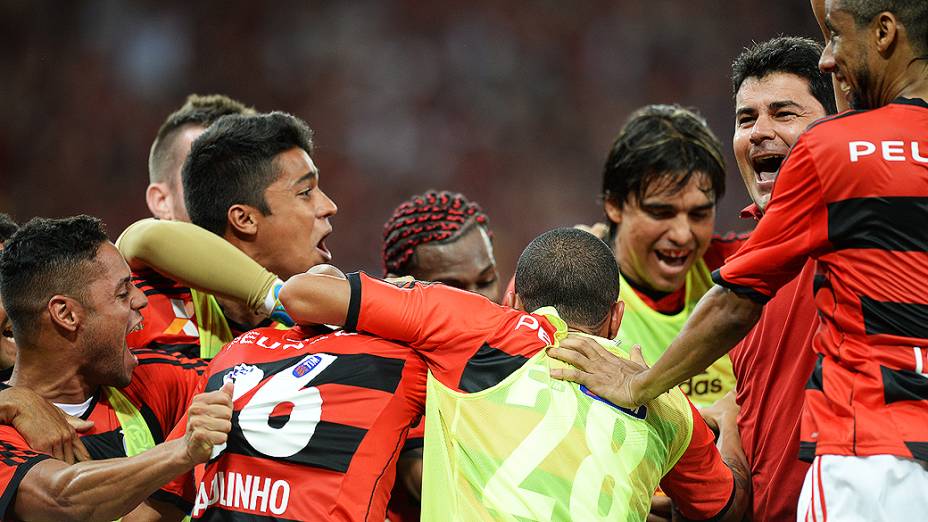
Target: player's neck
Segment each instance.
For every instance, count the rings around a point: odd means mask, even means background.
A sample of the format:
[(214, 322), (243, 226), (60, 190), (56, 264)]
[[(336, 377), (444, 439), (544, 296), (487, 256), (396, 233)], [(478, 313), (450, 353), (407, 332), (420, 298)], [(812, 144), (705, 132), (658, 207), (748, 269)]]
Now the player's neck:
[(894, 83), (899, 86), (893, 90), (897, 93), (892, 98), (902, 97), (911, 99), (916, 98), (928, 100), (928, 57), (913, 60), (908, 64), (904, 72), (898, 77)]
[(30, 389), (51, 402), (70, 404), (78, 404), (84, 402), (95, 392), (97, 387), (87, 381), (81, 373), (81, 366), (78, 361), (68, 360), (70, 354), (75, 352), (67, 347), (58, 347), (54, 349), (44, 350), (36, 346), (20, 345), (17, 351), (17, 357), (9, 382), (10, 386), (22, 386)]

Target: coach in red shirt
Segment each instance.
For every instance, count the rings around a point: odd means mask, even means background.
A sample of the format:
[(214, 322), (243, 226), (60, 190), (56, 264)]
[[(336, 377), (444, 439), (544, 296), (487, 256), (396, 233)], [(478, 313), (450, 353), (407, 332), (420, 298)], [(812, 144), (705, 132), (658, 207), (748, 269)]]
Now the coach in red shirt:
[(637, 406), (702, 370), (746, 335), (758, 321), (764, 304), (801, 272), (808, 259), (815, 259), (822, 277), (814, 298), (822, 323), (812, 341), (817, 360), (807, 388), (803, 413), (801, 450), (816, 459), (805, 481), (799, 505), (800, 515), (810, 519), (899, 520), (928, 511), (928, 468), (928, 360), (928, 231), (928, 66), (928, 6), (921, 0), (892, 3), (837, 0), (826, 3), (825, 22), (832, 35), (819, 63), (822, 70), (835, 76), (853, 111), (817, 124), (801, 136), (783, 166), (767, 211), (748, 243), (713, 277), (719, 285), (707, 294), (680, 336), (651, 370), (596, 352), (561, 355), (580, 369), (555, 371), (555, 375), (586, 384), (594, 392), (624, 406)]
[[(737, 422), (746, 456), (752, 471), (753, 501), (753, 518), (756, 522), (795, 519), (797, 501), (808, 464), (798, 460), (800, 417), (805, 383), (812, 371), (815, 359), (811, 346), (812, 337), (819, 323), (813, 300), (814, 260), (809, 260), (798, 276), (784, 286), (765, 307), (757, 325), (730, 353), (737, 384), (736, 400), (739, 407)], [(823, 47), (808, 38), (779, 37), (751, 46), (736, 58), (732, 67), (732, 79), (735, 96), (735, 124), (733, 148), (741, 176), (754, 203), (742, 212), (742, 217), (759, 220), (769, 200), (780, 165), (804, 129), (814, 121), (836, 112), (831, 78), (819, 70), (817, 63)]]

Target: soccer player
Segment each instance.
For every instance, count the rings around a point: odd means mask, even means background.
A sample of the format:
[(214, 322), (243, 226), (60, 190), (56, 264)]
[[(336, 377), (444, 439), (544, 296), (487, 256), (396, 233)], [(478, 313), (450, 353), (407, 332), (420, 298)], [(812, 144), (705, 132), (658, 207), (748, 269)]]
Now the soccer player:
[[(423, 518), (464, 520), (513, 519), (545, 520), (644, 519), (652, 493), (660, 481), (685, 516), (697, 519), (739, 520), (745, 507), (747, 472), (732, 458), (736, 480), (714, 449), (712, 435), (681, 391), (672, 392), (635, 411), (618, 408), (573, 385), (562, 386), (549, 379), (546, 348), (576, 342), (603, 343), (617, 350), (612, 338), (620, 326), (622, 304), (618, 303), (618, 270), (608, 245), (591, 235), (577, 229), (558, 229), (539, 236), (523, 252), (516, 271), (516, 309), (494, 304), (484, 298), (439, 284), (410, 283), (400, 288), (360, 274), (350, 274), (347, 279), (309, 273), (287, 281), (280, 298), (297, 322), (345, 324), (346, 331), (366, 332), (407, 343), (425, 359), (430, 370), (426, 422), (426, 475), (423, 482)], [(565, 339), (569, 331), (578, 333), (579, 339)]]
[(482, 295), (495, 302), (499, 302), (499, 278), (492, 243), (492, 233), (489, 228), (489, 219), (479, 205), (459, 193), (444, 191), (429, 191), (419, 195), (415, 195), (397, 207), (385, 225), (382, 252), (385, 277), (413, 276), (417, 280), (443, 283), (450, 286)]
[(806, 392), (801, 431), (801, 456), (814, 459), (803, 486), (797, 517), (866, 520), (899, 520), (928, 511), (928, 469), (928, 396), (925, 392), (928, 294), (928, 229), (928, 182), (925, 177), (928, 154), (924, 140), (928, 126), (928, 66), (928, 4), (921, 1), (873, 2), (837, 0), (825, 2), (825, 23), (832, 34), (819, 62), (823, 72), (833, 73), (852, 111), (817, 123), (800, 137), (783, 165), (765, 215), (747, 244), (714, 277), (719, 286), (710, 291), (680, 336), (650, 370), (606, 354), (571, 354), (567, 357), (579, 370), (555, 371), (558, 376), (581, 382), (614, 402), (627, 406), (639, 404), (695, 373), (734, 345), (756, 322), (764, 304), (801, 271), (808, 258), (817, 260), (822, 275), (815, 296), (822, 323), (812, 340), (817, 359)]
[[(421, 281), (439, 282), (484, 296), (495, 302), (499, 301), (499, 279), (488, 218), (479, 205), (461, 194), (447, 191), (429, 191), (413, 196), (398, 206), (384, 226), (384, 238), (382, 250), (384, 273), (387, 278), (410, 276)], [(409, 435), (398, 463), (398, 482), (391, 496), (388, 517), (391, 521), (419, 520), (419, 503), (421, 492), (422, 450), (424, 427), (421, 422)]]
[[(794, 520), (800, 490), (808, 465), (798, 460), (800, 419), (805, 383), (816, 361), (811, 346), (812, 337), (819, 324), (813, 298), (815, 262), (809, 259), (797, 277), (785, 285), (765, 307), (757, 326), (730, 353), (737, 384), (737, 423), (747, 460), (751, 467), (754, 522)], [(780, 165), (802, 132), (815, 121), (836, 112), (831, 77), (818, 70), (818, 60), (823, 47), (812, 40), (795, 37), (779, 37), (747, 47), (732, 64), (732, 80), (735, 99), (733, 148), (738, 167), (753, 204), (741, 212), (743, 218), (760, 219), (767, 205)]]
[[(677, 105), (650, 105), (633, 113), (612, 146), (604, 167), (602, 196), (609, 225), (608, 243), (612, 246), (621, 271), (620, 299), (625, 302), (626, 310), (619, 337), (629, 345), (640, 344), (647, 362), (655, 361), (679, 332), (698, 301), (712, 285), (709, 271), (721, 266), (725, 258), (737, 249), (743, 239), (733, 236), (713, 237), (716, 204), (725, 191), (725, 173), (720, 143), (700, 116)], [(709, 406), (735, 386), (729, 357), (723, 356), (704, 372), (683, 383), (682, 388), (697, 406)]]
[(85, 463), (72, 467), (32, 451), (14, 427), (0, 425), (0, 445), (4, 454), (2, 475), (4, 491), (0, 499), (0, 512), (5, 518), (30, 519), (67, 518), (112, 518), (125, 514), (159, 486), (208, 457), (212, 444), (224, 442), (231, 414), (228, 391), (195, 400), (185, 442), (155, 447), (182, 417), (199, 380), (198, 363), (163, 354), (130, 354), (125, 336), (140, 324), (139, 310), (145, 306), (145, 296), (131, 284), (128, 266), (108, 239), (99, 220), (85, 216), (58, 220), (34, 219), (20, 228), (8, 242), (0, 259), (0, 293), (12, 324), (18, 350), (9, 385), (31, 389), (65, 412), (95, 423), (82, 439), (92, 458), (137, 457), (104, 463)]
[(230, 114), (257, 114), (254, 109), (223, 95), (202, 95), (191, 94), (187, 98), (183, 106), (168, 116), (159, 129), (151, 148), (148, 163), (149, 176), (150, 182), (146, 191), (146, 202), (152, 215), (158, 219), (190, 221), (185, 205), (181, 174), (181, 170), (193, 142), (200, 135), (214, 122), (222, 116)]
[[(319, 173), (310, 156), (312, 149), (311, 132), (304, 122), (288, 114), (276, 112), (271, 114), (226, 116), (215, 123), (194, 142), (182, 174), (187, 208), (193, 223), (221, 237), (281, 278), (286, 278), (332, 258), (324, 241), (332, 229), (329, 219), (338, 209), (319, 186)], [(178, 262), (173, 255), (184, 241), (183, 224), (145, 220), (130, 226), (116, 242), (134, 270), (149, 266), (162, 273), (161, 282), (151, 279), (140, 287), (146, 292), (164, 296), (146, 310), (144, 330), (129, 337), (130, 346), (172, 351), (208, 359), (236, 335), (264, 322), (273, 312), (280, 281), (271, 281), (245, 302), (222, 300), (222, 296), (180, 286), (171, 274), (190, 269), (201, 272), (213, 272), (209, 265), (177, 267)], [(207, 278), (234, 278), (235, 273), (203, 275)]]

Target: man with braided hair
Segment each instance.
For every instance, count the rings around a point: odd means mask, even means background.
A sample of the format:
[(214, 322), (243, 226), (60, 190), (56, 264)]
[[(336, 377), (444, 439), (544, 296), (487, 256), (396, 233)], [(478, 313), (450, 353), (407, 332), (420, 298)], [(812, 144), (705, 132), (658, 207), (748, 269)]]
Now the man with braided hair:
[[(411, 276), (418, 280), (439, 282), (484, 296), (497, 303), (499, 297), (499, 278), (492, 243), (492, 233), (489, 228), (489, 219), (479, 205), (460, 193), (430, 190), (413, 196), (398, 206), (384, 226), (382, 255), (385, 275), (389, 277)], [(398, 478), (388, 508), (388, 518), (393, 522), (419, 519), (419, 502), (421, 491), (424, 420), (410, 431), (398, 463)]]
[(469, 200), (463, 194), (446, 191), (429, 191), (420, 195), (415, 195), (397, 207), (384, 227), (383, 258), (384, 272), (387, 277), (411, 276), (418, 280), (439, 282), (482, 295), (495, 302), (499, 299), (499, 278), (491, 240), (492, 234), (488, 227), (489, 219), (477, 203)]

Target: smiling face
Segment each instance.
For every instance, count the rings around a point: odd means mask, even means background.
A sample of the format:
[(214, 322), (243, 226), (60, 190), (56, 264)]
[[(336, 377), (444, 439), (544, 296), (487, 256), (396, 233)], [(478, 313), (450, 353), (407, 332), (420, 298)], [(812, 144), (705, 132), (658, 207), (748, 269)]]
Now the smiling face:
[(766, 75), (762, 78), (750, 77), (744, 80), (736, 94), (735, 127), (733, 138), (733, 149), (741, 176), (753, 201), (763, 210), (768, 203), (778, 171), (783, 160), (802, 132), (814, 121), (826, 115), (825, 107), (811, 94), (808, 80), (792, 73), (778, 72)]
[(336, 204), (319, 188), (319, 172), (306, 151), (296, 147), (276, 155), (273, 166), (279, 170), (278, 178), (265, 190), (265, 198), (271, 214), (257, 216), (258, 224), (254, 245), (255, 258), (267, 269), (284, 279), (304, 272), (313, 266), (331, 261), (332, 257), (324, 241), (333, 229), (328, 219), (337, 212)]
[(123, 387), (129, 384), (134, 369), (137, 365), (137, 359), (129, 351), (126, 340), (128, 334), (141, 328), (142, 316), (139, 311), (147, 305), (147, 298), (132, 282), (128, 265), (112, 243), (106, 242), (98, 248), (93, 271), (96, 275), (87, 285), (84, 291), (81, 304), (85, 311), (80, 333), (83, 372), (89, 382), (99, 385)]
[(410, 275), (419, 280), (439, 282), (464, 290), (482, 295), (495, 302), (499, 300), (499, 277), (492, 245), (484, 226), (472, 226), (466, 233), (453, 241), (444, 243), (427, 243), (416, 247), (413, 265), (410, 270)]
[(708, 247), (714, 227), (715, 207), (714, 198), (710, 190), (708, 176), (696, 171), (682, 189), (674, 190), (673, 184), (664, 182), (659, 179), (651, 183), (640, 201), (632, 194), (621, 207), (611, 200), (607, 200), (605, 206), (606, 214), (617, 226), (615, 245), (616, 258), (623, 274), (639, 284), (661, 292), (674, 292), (685, 284), (687, 272), (696, 260), (702, 257)]
[(826, 0), (824, 24), (830, 33), (830, 37), (824, 50), (819, 64), (821, 71), (833, 74), (839, 91), (843, 94), (851, 108), (857, 110), (868, 110), (882, 106), (890, 100), (882, 99), (878, 86), (881, 82), (878, 52), (873, 44), (875, 31), (869, 24), (858, 26), (852, 14), (842, 9), (840, 0)]

